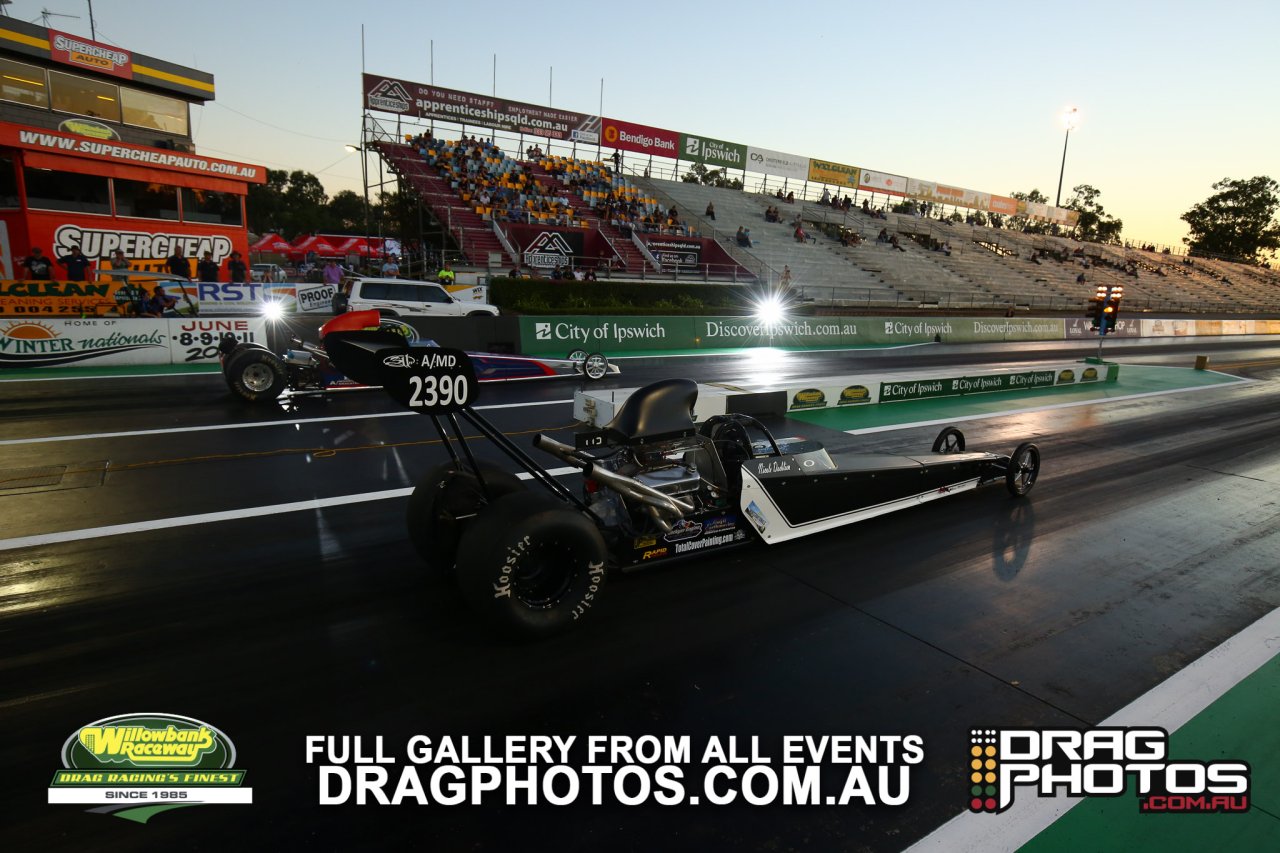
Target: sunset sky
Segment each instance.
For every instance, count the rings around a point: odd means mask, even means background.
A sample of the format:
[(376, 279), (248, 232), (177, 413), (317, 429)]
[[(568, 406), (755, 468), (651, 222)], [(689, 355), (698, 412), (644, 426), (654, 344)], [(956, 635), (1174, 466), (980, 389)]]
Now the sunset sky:
[[(634, 4), (370, 0), (366, 2), (99, 0), (93, 4), (98, 40), (214, 74), (217, 100), (191, 113), (197, 150), (210, 155), (319, 174), (329, 192), (361, 188), (359, 156), (343, 148), (359, 140), (362, 24), (367, 71), (428, 83), (433, 40), (435, 84), (485, 94), (494, 91), (501, 97), (595, 114), (603, 92), (603, 113), (615, 118), (999, 194), (1037, 189), (1054, 199), (1064, 142), (1063, 109), (1076, 105), (1081, 118), (1068, 146), (1063, 201), (1077, 183), (1096, 186), (1107, 212), (1124, 220), (1125, 239), (1179, 245), (1187, 230), (1179, 217), (1223, 178), (1280, 177), (1277, 112), (1268, 93), (1280, 76), (1273, 40), (1280, 16), (1275, 2), (1079, 2), (1072, 4), (921, 2), (700, 3), (659, 0)], [(51, 16), (50, 27), (89, 36), (86, 0), (15, 0), (5, 8), (15, 18), (39, 23), (42, 10), (78, 18)]]

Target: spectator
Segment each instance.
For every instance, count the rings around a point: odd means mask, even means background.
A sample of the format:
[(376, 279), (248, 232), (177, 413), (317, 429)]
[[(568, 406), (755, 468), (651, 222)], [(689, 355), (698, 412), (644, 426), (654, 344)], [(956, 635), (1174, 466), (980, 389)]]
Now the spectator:
[(790, 204), (794, 204), (794, 192), (789, 192), (786, 197), (786, 202)]
[(190, 280), (192, 271), (188, 260), (180, 252), (175, 250), (174, 254), (169, 257), (166, 262), (166, 270), (170, 273)]
[(791, 287), (792, 281), (792, 273), (788, 265), (784, 265), (784, 270), (781, 276), (781, 287), (785, 292)]
[(399, 277), (400, 269), (395, 255), (389, 255), (381, 267), (381, 276), (389, 278), (394, 278)]
[(704, 214), (707, 218), (713, 221), (716, 219), (714, 205), (712, 201), (709, 201)]
[(889, 235), (886, 228), (882, 228), (878, 235), (876, 239), (877, 243), (886, 243), (890, 241)]
[(323, 271), (323, 283), (335, 286), (340, 285), (343, 275), (343, 268), (332, 258), (327, 261)]
[(66, 255), (58, 258), (58, 263), (66, 268), (68, 281), (86, 281), (86, 273), (92, 262), (82, 251), (78, 245), (73, 245), (70, 252)]
[(131, 269), (130, 263), (122, 250), (116, 249), (112, 254), (107, 263), (109, 269), (116, 270), (127, 270)]
[(1078, 274), (1076, 279), (1076, 283), (1082, 285), (1086, 283), (1086, 276), (1084, 272)]
[(869, 203), (869, 199), (864, 198), (862, 205), (862, 211), (866, 216), (871, 216), (872, 214)]
[(816, 243), (816, 238), (811, 238), (806, 233), (801, 224), (797, 223), (794, 230), (793, 235), (796, 242), (802, 244), (811, 239)]
[(749, 231), (740, 226), (739, 225), (735, 238), (737, 245), (748, 248), (752, 247), (752, 242), (749, 236)]
[(163, 317), (168, 312), (174, 311), (177, 301), (176, 297), (168, 296), (162, 286), (158, 285), (154, 288), (153, 296), (144, 304), (143, 315), (153, 317)]
[(898, 236), (895, 234), (890, 237), (889, 242), (892, 248), (899, 250), (899, 251), (906, 252), (905, 248), (902, 247), (899, 242)]
[(949, 242), (944, 241), (941, 245), (941, 250), (945, 256), (950, 256), (952, 252)]
[(51, 264), (49, 258), (43, 255), (40, 248), (36, 247), (31, 250), (30, 255), (22, 259), (21, 263), (23, 278), (29, 278), (37, 280), (47, 280), (51, 278)]
[(563, 279), (562, 267), (557, 263), (553, 268), (550, 275), (550, 280), (555, 281), (559, 281)]
[(508, 278), (517, 279), (524, 277), (520, 264), (518, 263), (508, 272)]
[(820, 201), (821, 204), (826, 205), (830, 204), (831, 196), (828, 187), (824, 186), (822, 194)]
[(784, 195), (783, 190), (780, 186), (776, 193), (775, 197), (779, 200), (784, 200)]
[(200, 282), (217, 282), (220, 269), (218, 264), (213, 261), (211, 252), (205, 251), (197, 266), (198, 277)]
[(237, 251), (233, 251), (228, 262), (229, 280), (233, 283), (246, 283), (247, 279), (247, 266), (244, 261), (242, 255)]

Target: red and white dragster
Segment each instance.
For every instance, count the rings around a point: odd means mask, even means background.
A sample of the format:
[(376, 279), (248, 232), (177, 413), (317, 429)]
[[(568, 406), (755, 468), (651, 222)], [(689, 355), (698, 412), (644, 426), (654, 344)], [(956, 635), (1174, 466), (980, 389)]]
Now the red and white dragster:
[[(234, 394), (249, 402), (271, 401), (283, 396), (315, 396), (331, 392), (371, 388), (345, 376), (333, 366), (324, 348), (325, 337), (332, 332), (365, 333), (376, 336), (399, 333), (408, 339), (413, 330), (401, 321), (382, 319), (377, 310), (349, 312), (336, 317), (321, 326), (319, 345), (292, 339), (290, 348), (280, 355), (260, 344), (239, 342), (231, 335), (223, 336), (219, 346), (222, 369), (228, 386)], [(592, 381), (621, 371), (602, 354), (575, 350), (562, 359), (475, 352), (468, 353), (479, 381), (510, 381), (580, 376)], [(415, 350), (438, 348), (435, 340), (410, 340), (406, 358), (415, 358)]]

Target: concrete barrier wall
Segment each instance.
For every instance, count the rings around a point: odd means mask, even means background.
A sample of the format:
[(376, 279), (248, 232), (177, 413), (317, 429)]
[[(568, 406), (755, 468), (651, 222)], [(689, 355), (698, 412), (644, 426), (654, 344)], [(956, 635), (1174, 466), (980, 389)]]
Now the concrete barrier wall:
[[(781, 415), (791, 412), (853, 407), (905, 401), (1116, 382), (1121, 365), (1080, 362), (1061, 362), (1030, 369), (933, 369), (905, 372), (824, 377), (786, 383), (748, 383), (731, 387), (700, 384), (694, 415), (698, 423), (715, 414), (737, 411), (757, 415)], [(575, 392), (574, 418), (594, 426), (604, 426), (636, 389), (582, 389)]]
[[(617, 355), (668, 350), (690, 350), (768, 346), (791, 347), (853, 347), (918, 344), (940, 340), (945, 343), (965, 343), (1097, 339), (1088, 318), (1034, 318), (810, 317), (768, 326), (746, 317), (560, 316), (520, 316), (520, 350), (534, 355), (563, 355), (575, 347)], [(1121, 317), (1115, 333), (1118, 337), (1280, 334), (1280, 320), (1177, 320)]]

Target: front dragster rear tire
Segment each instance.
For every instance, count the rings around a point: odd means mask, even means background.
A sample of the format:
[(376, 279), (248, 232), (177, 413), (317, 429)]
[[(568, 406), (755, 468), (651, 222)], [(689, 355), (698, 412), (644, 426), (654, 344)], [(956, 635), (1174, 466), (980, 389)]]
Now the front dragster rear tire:
[(231, 374), (229, 369), (233, 360), (242, 353), (246, 351), (255, 349), (270, 352), (269, 348), (257, 343), (237, 342), (232, 348), (221, 357), (221, 363), (224, 379), (229, 389), (235, 390), (232, 384)]
[(1018, 445), (1011, 455), (1005, 473), (1006, 486), (1012, 496), (1019, 497), (1024, 496), (1029, 493), (1034, 486), (1040, 470), (1040, 454), (1037, 446), (1029, 441)]
[(568, 630), (597, 609), (604, 584), (607, 547), (597, 527), (586, 515), (553, 496), (542, 492), (523, 492), (502, 497), (481, 512), (464, 533), (458, 549), (456, 575), (460, 591), (469, 605), (496, 627), (507, 633), (531, 638), (551, 636)]
[[(479, 481), (471, 470), (459, 462), (451, 461), (437, 466), (418, 482), (408, 502), (406, 520), (410, 539), (416, 550), (433, 575), (444, 578), (453, 577), (459, 542), (466, 528), (480, 511), (488, 506)], [(491, 501), (524, 490), (524, 485), (516, 476), (480, 460), (481, 473)]]
[(224, 373), (229, 387), (234, 394), (249, 402), (273, 401), (282, 394), (287, 386), (287, 375), (283, 361), (268, 349), (255, 347), (242, 351), (226, 361)]

